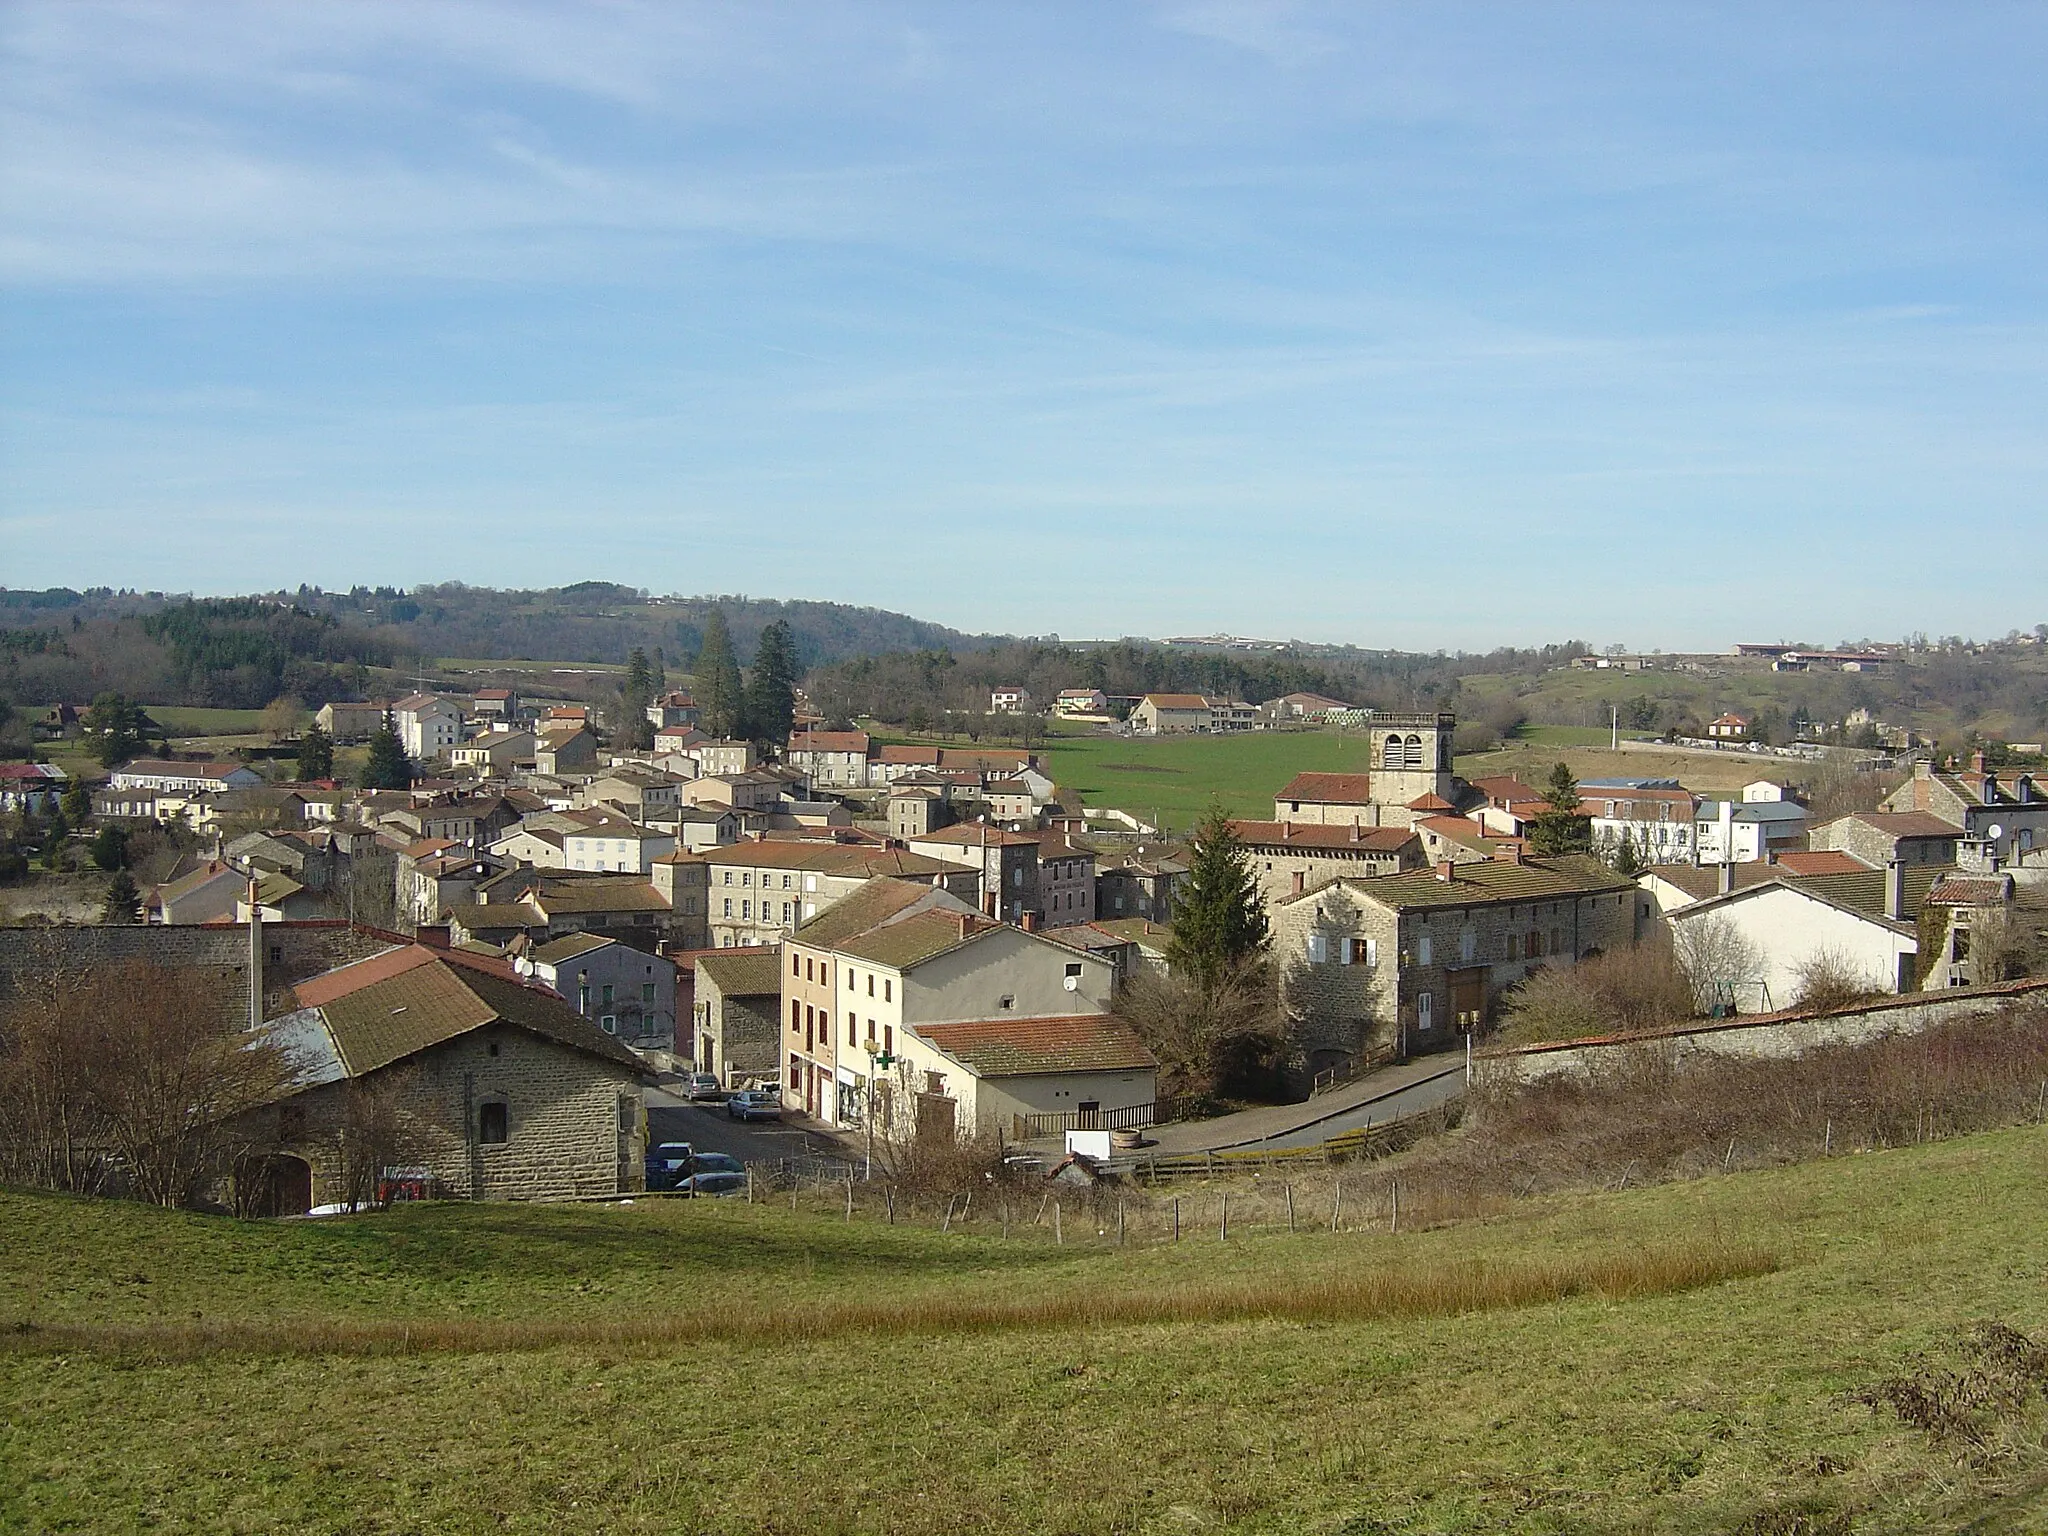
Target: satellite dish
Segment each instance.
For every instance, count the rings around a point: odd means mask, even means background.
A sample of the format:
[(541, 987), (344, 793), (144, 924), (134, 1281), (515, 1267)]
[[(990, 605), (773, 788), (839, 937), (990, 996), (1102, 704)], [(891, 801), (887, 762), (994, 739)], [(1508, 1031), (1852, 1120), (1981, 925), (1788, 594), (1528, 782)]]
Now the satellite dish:
[(2003, 837), (2004, 829), (2001, 824), (1993, 823), (1987, 829), (1989, 838), (1994, 841)]

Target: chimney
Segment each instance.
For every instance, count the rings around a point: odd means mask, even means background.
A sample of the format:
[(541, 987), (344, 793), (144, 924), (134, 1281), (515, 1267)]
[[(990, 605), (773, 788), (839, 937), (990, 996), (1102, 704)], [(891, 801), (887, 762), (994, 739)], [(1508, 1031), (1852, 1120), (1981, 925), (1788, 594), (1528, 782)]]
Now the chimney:
[(1291, 879), (1292, 883), (1291, 893), (1298, 896), (1305, 892), (1306, 871), (1297, 870), (1293, 872)]
[(971, 932), (972, 914), (961, 912), (956, 914), (958, 922), (959, 936), (962, 941), (968, 938)]
[(1360, 840), (1360, 824), (1355, 818), (1350, 825), (1349, 841), (1355, 844)]
[(1518, 841), (1505, 841), (1495, 845), (1492, 856), (1495, 861), (1518, 865), (1523, 862), (1524, 846)]
[(1039, 914), (1028, 910), (1021, 913), (1021, 927), (1025, 933), (1037, 933), (1039, 925)]
[(1895, 921), (1905, 921), (1905, 864), (1897, 858), (1890, 858), (1885, 863), (1884, 916)]
[(1718, 867), (1718, 894), (1725, 895), (1733, 891), (1735, 878), (1735, 865), (1732, 859), (1725, 859)]
[(998, 917), (999, 897), (999, 892), (995, 890), (985, 890), (982, 896), (982, 904), (983, 914), (992, 919)]
[(1450, 883), (1454, 880), (1454, 865), (1452, 860), (1445, 858), (1437, 861), (1434, 868), (1435, 877), (1439, 882)]
[(1283, 842), (1291, 839), (1292, 831), (1292, 825), (1291, 820), (1282, 820), (1282, 828)]
[(1986, 774), (1986, 754), (1981, 748), (1972, 752), (1970, 763), (1972, 772), (1980, 776)]
[(248, 993), (248, 1027), (252, 1030), (259, 1028), (263, 1021), (264, 975), (264, 951), (262, 918), (256, 879), (252, 874), (248, 884), (249, 919)]

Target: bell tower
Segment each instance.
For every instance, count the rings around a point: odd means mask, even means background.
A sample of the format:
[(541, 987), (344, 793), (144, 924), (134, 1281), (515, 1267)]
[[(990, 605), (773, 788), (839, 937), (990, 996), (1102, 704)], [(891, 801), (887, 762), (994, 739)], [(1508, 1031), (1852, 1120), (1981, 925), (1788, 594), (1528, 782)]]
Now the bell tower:
[(1446, 713), (1391, 714), (1374, 712), (1369, 725), (1372, 756), (1371, 793), (1376, 804), (1391, 808), (1405, 808), (1414, 800), (1431, 794), (1453, 802), (1452, 746), (1456, 716)]

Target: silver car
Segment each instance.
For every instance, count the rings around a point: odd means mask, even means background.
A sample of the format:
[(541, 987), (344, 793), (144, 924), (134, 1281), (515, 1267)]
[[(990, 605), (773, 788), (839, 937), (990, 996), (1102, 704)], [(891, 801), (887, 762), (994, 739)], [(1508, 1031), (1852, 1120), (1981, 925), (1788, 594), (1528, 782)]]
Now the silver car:
[(684, 1096), (690, 1103), (715, 1102), (725, 1099), (725, 1091), (716, 1075), (708, 1072), (696, 1072), (689, 1075), (683, 1084)]
[(748, 1089), (734, 1094), (725, 1101), (730, 1118), (743, 1121), (758, 1119), (779, 1120), (783, 1114), (778, 1092), (767, 1089)]

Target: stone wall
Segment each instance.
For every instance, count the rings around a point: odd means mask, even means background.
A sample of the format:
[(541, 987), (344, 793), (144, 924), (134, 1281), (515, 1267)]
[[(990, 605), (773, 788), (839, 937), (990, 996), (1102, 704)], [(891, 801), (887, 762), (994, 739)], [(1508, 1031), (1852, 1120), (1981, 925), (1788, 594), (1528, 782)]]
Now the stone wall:
[(2048, 997), (2048, 978), (1888, 998), (1828, 1014), (1791, 1010), (1672, 1029), (1564, 1043), (1481, 1051), (1474, 1056), (1474, 1079), (1482, 1083), (1531, 1083), (1556, 1075), (1590, 1075), (1610, 1064), (1620, 1064), (1630, 1052), (1655, 1051), (1680, 1066), (1691, 1056), (1766, 1058), (1797, 1056), (1819, 1046), (1861, 1044), (1891, 1034), (1911, 1033), (1991, 1014), (2015, 1002)]

